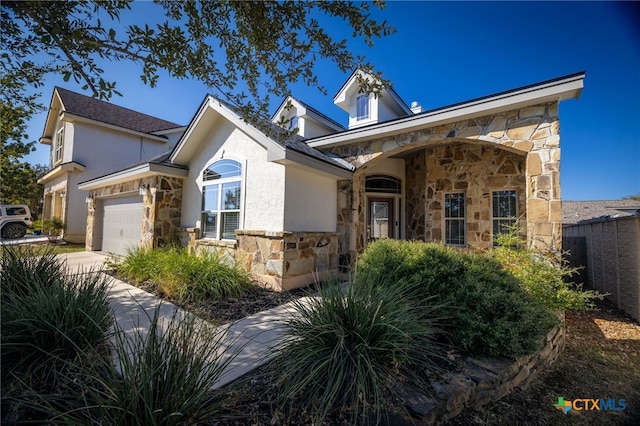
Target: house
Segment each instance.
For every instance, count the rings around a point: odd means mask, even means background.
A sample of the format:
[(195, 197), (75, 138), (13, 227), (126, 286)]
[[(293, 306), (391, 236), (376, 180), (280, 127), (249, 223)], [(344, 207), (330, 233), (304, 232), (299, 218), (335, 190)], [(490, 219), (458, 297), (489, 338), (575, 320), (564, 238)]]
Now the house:
[[(558, 103), (580, 97), (585, 74), (578, 73), (424, 112), (416, 102), (409, 107), (392, 88), (383, 88), (379, 95), (360, 93), (358, 79), (372, 77), (356, 69), (334, 97), (334, 103), (349, 116), (346, 128), (292, 96), (282, 103), (269, 124), (248, 125), (231, 105), (207, 95), (171, 154), (81, 182), (79, 189), (88, 191), (87, 250), (105, 250), (105, 235), (115, 236), (114, 253), (124, 253), (128, 245), (156, 246), (177, 240), (198, 250), (222, 250), (268, 286), (288, 290), (330, 274), (351, 270), (357, 256), (369, 242), (382, 237), (440, 242), (458, 247), (483, 248), (493, 245), (493, 235), (518, 220), (527, 234), (528, 246), (560, 252), (562, 237), (562, 209), (560, 189), (560, 145)], [(119, 203), (126, 222), (120, 226), (109, 219), (103, 205)], [(277, 131), (279, 125), (294, 132)]]
[(640, 202), (632, 199), (624, 199), (622, 200), (607, 200), (585, 201), (563, 201), (562, 209), (563, 211), (563, 227), (571, 226), (584, 221), (589, 221), (600, 218), (605, 219), (640, 215)]
[(86, 193), (77, 189), (78, 183), (122, 168), (137, 161), (168, 151), (174, 146), (184, 130), (180, 125), (76, 93), (56, 86), (54, 90), (40, 143), (50, 145), (50, 170), (37, 181), (44, 185), (44, 207), (43, 218), (59, 217), (66, 225), (64, 240), (83, 244), (86, 239), (86, 220), (87, 216)]

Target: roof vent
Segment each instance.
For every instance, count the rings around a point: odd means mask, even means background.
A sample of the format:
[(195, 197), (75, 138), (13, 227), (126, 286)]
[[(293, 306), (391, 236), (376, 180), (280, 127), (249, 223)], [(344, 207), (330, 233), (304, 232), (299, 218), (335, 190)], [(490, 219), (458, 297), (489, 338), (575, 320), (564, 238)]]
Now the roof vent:
[(417, 101), (413, 101), (411, 104), (411, 111), (415, 114), (419, 113), (423, 111), (422, 107)]

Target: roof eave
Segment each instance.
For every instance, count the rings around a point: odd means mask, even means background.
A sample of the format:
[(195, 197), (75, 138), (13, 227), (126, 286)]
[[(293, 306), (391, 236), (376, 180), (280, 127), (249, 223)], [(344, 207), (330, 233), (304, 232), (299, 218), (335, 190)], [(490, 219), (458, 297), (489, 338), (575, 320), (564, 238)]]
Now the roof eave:
[(58, 165), (42, 176), (36, 182), (40, 184), (60, 176), (66, 173), (70, 173), (74, 171), (85, 171), (85, 166), (77, 162), (73, 161)]
[(133, 180), (153, 176), (160, 175), (172, 177), (184, 178), (188, 176), (188, 170), (183, 168), (178, 168), (162, 164), (149, 163), (145, 163), (140, 165), (126, 169), (104, 176), (78, 183), (79, 190), (92, 190)]
[(443, 108), (368, 126), (317, 138), (307, 141), (308, 145), (315, 148), (325, 148), (353, 143), (369, 139), (406, 132), (419, 127), (429, 127), (462, 120), (482, 115), (494, 114), (519, 108), (524, 106), (554, 101), (560, 101), (568, 99), (578, 99), (583, 88), (585, 73), (578, 73), (565, 78), (553, 80), (511, 91), (458, 104)]
[(284, 165), (299, 165), (313, 170), (334, 179), (351, 179), (353, 172), (337, 166), (328, 163), (299, 152), (289, 149), (287, 149), (279, 153), (274, 153), (270, 152), (268, 156), (268, 161)]

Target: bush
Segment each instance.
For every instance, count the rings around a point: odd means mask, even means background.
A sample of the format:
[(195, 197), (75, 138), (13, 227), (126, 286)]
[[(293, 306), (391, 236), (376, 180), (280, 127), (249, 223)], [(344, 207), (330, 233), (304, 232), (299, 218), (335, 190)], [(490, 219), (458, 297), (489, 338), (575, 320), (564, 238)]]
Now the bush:
[(211, 388), (220, 378), (224, 370), (234, 358), (238, 351), (224, 351), (226, 334), (218, 331), (190, 315), (182, 315), (176, 312), (169, 322), (160, 320), (158, 307), (147, 331), (138, 327), (130, 336), (116, 324), (114, 347), (115, 355), (118, 361), (115, 366), (111, 357), (84, 358), (81, 362), (75, 362), (68, 370), (67, 387), (43, 399), (39, 404), (61, 424), (161, 425), (165, 426), (191, 424), (200, 424), (220, 417), (223, 409), (223, 402)]
[(140, 248), (130, 249), (125, 259), (116, 267), (118, 274), (122, 274), (125, 278), (140, 283), (147, 281), (152, 283), (162, 293), (181, 302), (188, 302), (212, 300), (220, 300), (230, 297), (238, 296), (250, 288), (251, 276), (234, 264), (229, 264), (224, 260), (219, 252), (207, 253), (198, 256), (190, 254), (186, 248), (176, 247), (170, 247), (161, 249), (146, 249)]
[[(2, 304), (1, 317), (2, 377), (3, 403), (6, 398), (21, 402), (21, 397), (32, 392), (46, 394), (61, 386), (61, 372), (68, 361), (97, 350), (105, 350), (109, 329), (113, 321), (107, 297), (110, 278), (98, 272), (90, 271), (84, 274), (70, 275), (64, 263), (48, 250), (35, 257), (33, 249), (27, 246), (7, 246), (2, 248), (1, 269)], [(27, 408), (19, 402), (13, 405), (13, 414)]]
[(518, 280), (502, 268), (500, 264), (485, 255), (464, 253), (440, 244), (389, 240), (380, 240), (369, 245), (358, 261), (355, 286), (368, 286), (370, 282), (383, 282), (384, 278), (389, 285), (399, 287), (406, 298), (421, 300), (435, 299), (441, 307), (439, 316), (447, 318), (445, 330), (450, 333), (452, 344), (470, 354), (479, 355), (498, 355), (513, 358), (533, 352), (542, 346), (545, 335), (557, 322), (554, 316), (522, 289)]
[(581, 310), (592, 308), (595, 299), (601, 300), (605, 295), (593, 290), (583, 290), (581, 285), (572, 285), (564, 280), (577, 272), (562, 261), (558, 261), (551, 256), (542, 254), (525, 248), (516, 232), (510, 232), (497, 237), (498, 246), (490, 252), (491, 256), (499, 262), (507, 270), (519, 280), (528, 293), (545, 306), (552, 311), (575, 310)]
[(397, 287), (383, 284), (366, 286), (350, 286), (345, 292), (337, 285), (320, 287), (319, 297), (302, 298), (293, 302), (297, 314), (286, 320), (285, 340), (279, 352), (278, 370), (276, 374), (282, 408), (291, 403), (309, 410), (315, 424), (321, 423), (327, 414), (335, 410), (346, 409), (353, 414), (352, 422), (360, 424), (367, 419), (366, 410), (373, 411), (378, 419), (390, 398), (394, 397), (394, 386), (398, 380), (409, 380), (420, 384), (426, 370), (434, 369), (440, 352), (435, 340), (440, 330), (435, 323), (434, 310), (430, 300), (410, 301), (403, 298)]

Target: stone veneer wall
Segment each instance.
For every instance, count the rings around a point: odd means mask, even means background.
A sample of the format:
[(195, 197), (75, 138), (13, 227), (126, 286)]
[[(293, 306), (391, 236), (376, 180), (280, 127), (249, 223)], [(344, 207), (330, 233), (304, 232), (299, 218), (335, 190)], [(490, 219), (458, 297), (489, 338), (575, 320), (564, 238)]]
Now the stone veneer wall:
[(566, 344), (565, 329), (561, 326), (556, 327), (547, 334), (544, 348), (535, 354), (523, 356), (515, 361), (503, 358), (465, 358), (464, 368), (454, 373), (449, 373), (440, 379), (431, 383), (430, 397), (405, 385), (401, 384), (396, 388), (402, 397), (409, 412), (416, 420), (413, 424), (428, 425), (436, 425), (445, 423), (462, 412), (463, 408), (475, 408), (498, 400), (516, 389), (525, 389), (537, 375), (553, 363), (561, 354)]
[[(527, 208), (519, 211), (526, 214), (526, 228), (529, 247), (559, 253), (561, 249), (562, 233), (562, 221), (559, 164), (560, 160), (558, 102), (552, 102), (492, 115), (424, 128), (420, 130), (328, 149), (356, 167), (351, 185), (345, 181), (339, 183), (338, 228), (345, 234), (340, 241), (341, 259), (352, 262), (364, 247), (366, 199), (364, 191), (364, 182), (367, 165), (392, 156), (403, 158), (418, 148), (430, 148), (440, 145), (467, 143), (486, 147), (493, 144), (508, 151), (521, 154), (524, 158), (524, 203)], [(421, 216), (425, 215), (425, 237), (428, 231), (427, 226), (430, 203), (428, 191), (424, 195), (411, 193), (412, 203), (418, 207), (423, 196), (424, 212), (421, 206), (413, 210), (413, 217), (407, 224), (415, 223), (416, 227), (412, 233), (421, 231)], [(414, 155), (412, 160), (407, 161), (411, 167), (421, 160)], [(418, 174), (406, 179), (422, 179)], [(482, 242), (484, 232), (478, 229)], [(350, 195), (350, 205), (344, 201)], [(418, 173), (429, 173), (427, 169)]]
[(183, 241), (189, 241), (189, 245), (194, 247), (196, 251), (209, 250), (222, 250), (224, 256), (235, 261), (245, 270), (251, 273), (261, 284), (278, 291), (286, 291), (306, 286), (318, 280), (324, 280), (338, 274), (338, 233), (310, 232), (273, 232), (254, 230), (240, 230), (236, 231), (237, 241), (221, 241), (202, 239), (197, 238), (199, 231), (195, 229), (184, 230)]
[(142, 179), (138, 179), (93, 190), (89, 194), (92, 198), (88, 205), (88, 213), (85, 245), (87, 250), (98, 250), (97, 241), (94, 241), (99, 231), (95, 226), (102, 226), (96, 220), (96, 206), (99, 199), (107, 198), (113, 196), (129, 196), (138, 194), (141, 185), (147, 185), (149, 189), (143, 197), (143, 216), (140, 246), (145, 247), (155, 247), (165, 245), (178, 240), (180, 229), (183, 179), (161, 176), (152, 176)]
[(496, 146), (485, 146), (467, 143), (462, 143), (428, 148), (406, 160), (406, 206), (407, 222), (406, 239), (426, 241), (444, 241), (444, 222), (443, 211), (445, 194), (452, 192), (464, 192), (466, 200), (466, 214), (467, 246), (471, 248), (487, 248), (491, 245), (492, 235), (492, 191), (507, 189), (515, 189), (518, 197), (517, 208), (520, 220), (526, 223), (526, 196), (525, 157)]

